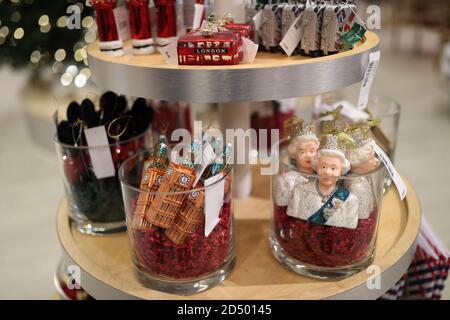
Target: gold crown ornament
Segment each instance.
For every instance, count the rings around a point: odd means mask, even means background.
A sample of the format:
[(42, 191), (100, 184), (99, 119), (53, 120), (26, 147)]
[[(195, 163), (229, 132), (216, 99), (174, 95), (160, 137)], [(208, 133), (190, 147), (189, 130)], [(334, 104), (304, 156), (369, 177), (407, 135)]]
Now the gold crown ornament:
[(372, 133), (371, 128), (379, 125), (379, 120), (374, 119), (369, 121), (357, 122), (352, 124), (347, 128), (346, 133), (351, 136), (355, 143), (357, 147), (362, 147), (373, 140), (373, 136)]
[(295, 116), (285, 121), (284, 126), (284, 137), (288, 139), (291, 139), (297, 136), (301, 133), (303, 129), (302, 129), (304, 121), (300, 118)]
[(338, 118), (338, 119), (323, 121), (321, 123), (322, 130), (322, 134), (329, 135), (327, 134), (336, 135), (339, 133), (346, 132), (346, 131), (348, 127), (347, 123), (345, 121)]
[(345, 154), (345, 152), (347, 148), (347, 146), (354, 146), (356, 145), (352, 137), (351, 137), (347, 134), (342, 132), (335, 135), (334, 134), (330, 134), (322, 135), (320, 141), (320, 145), (319, 149), (322, 150), (328, 150), (339, 151)]
[(316, 129), (314, 125), (310, 123), (305, 123), (302, 125), (301, 132), (297, 135), (300, 136), (316, 136), (317, 134), (317, 133)]

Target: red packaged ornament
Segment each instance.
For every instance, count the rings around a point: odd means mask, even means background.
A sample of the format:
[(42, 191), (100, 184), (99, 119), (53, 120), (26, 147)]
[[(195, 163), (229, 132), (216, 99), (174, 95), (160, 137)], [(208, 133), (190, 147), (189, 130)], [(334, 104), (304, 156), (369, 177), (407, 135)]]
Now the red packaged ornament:
[(149, 7), (149, 0), (127, 0), (131, 36), (131, 40), (133, 48), (133, 53), (137, 55), (141, 55), (150, 54), (155, 52), (154, 43), (152, 36), (151, 27)]
[(99, 47), (101, 51), (107, 54), (115, 56), (121, 56), (124, 54), (123, 47), (123, 43), (119, 36), (119, 35), (114, 14), (114, 10), (117, 4), (117, 0), (89, 0), (94, 9), (96, 13), (96, 21), (98, 30), (99, 42)]
[(235, 23), (233, 17), (232, 19), (231, 15), (226, 15), (224, 18), (224, 27), (229, 30), (235, 32), (239, 32), (241, 36), (250, 39), (254, 39), (254, 29), (252, 25), (248, 23)]
[(222, 31), (214, 32), (210, 29), (205, 29), (189, 33), (179, 39), (177, 49), (178, 53), (179, 65), (237, 65), (241, 60), (239, 53), (239, 48), (242, 41), (240, 35), (230, 31)]
[(177, 21), (176, 4), (176, 0), (154, 0), (156, 17), (157, 29), (156, 41), (158, 46), (165, 46), (169, 44), (175, 40), (177, 36)]

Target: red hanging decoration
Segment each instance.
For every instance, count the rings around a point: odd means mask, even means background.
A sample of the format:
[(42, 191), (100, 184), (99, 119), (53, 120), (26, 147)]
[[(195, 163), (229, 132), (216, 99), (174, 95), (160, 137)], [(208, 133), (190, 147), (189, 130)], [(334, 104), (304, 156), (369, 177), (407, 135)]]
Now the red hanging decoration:
[(91, 4), (95, 10), (96, 14), (96, 19), (100, 44), (100, 50), (108, 54), (117, 55), (123, 55), (123, 44), (121, 39), (120, 39), (113, 10), (115, 9), (117, 4), (117, 0), (90, 0)]
[(149, 0), (127, 0), (127, 2), (129, 17), (130, 29), (134, 54), (147, 54), (155, 52), (151, 29), (151, 25), (149, 7)]
[(176, 0), (154, 0), (156, 16), (157, 30), (157, 36), (156, 41), (159, 46), (163, 46), (167, 45), (173, 41), (177, 35), (177, 23), (176, 4)]

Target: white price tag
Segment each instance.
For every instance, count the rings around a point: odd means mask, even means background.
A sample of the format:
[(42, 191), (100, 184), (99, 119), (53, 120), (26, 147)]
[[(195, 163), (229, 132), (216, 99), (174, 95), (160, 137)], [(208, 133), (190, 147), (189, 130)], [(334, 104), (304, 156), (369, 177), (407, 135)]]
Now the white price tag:
[(291, 56), (296, 48), (297, 48), (300, 41), (303, 33), (302, 22), (302, 14), (300, 14), (293, 23), (288, 30), (286, 34), (280, 43), (280, 45), (285, 52), (288, 56)]
[(372, 85), (379, 65), (380, 59), (380, 51), (369, 53), (369, 63), (367, 67), (361, 87), (357, 108), (360, 110), (365, 110), (367, 106)]
[(262, 21), (262, 10), (260, 10), (253, 18), (254, 25), (255, 29), (255, 32), (257, 32), (261, 29)]
[(391, 161), (382, 148), (375, 143), (373, 143), (374, 149), (376, 153), (384, 164), (388, 172), (397, 188), (398, 192), (402, 201), (406, 196), (407, 192), (407, 188), (404, 182)]
[(167, 64), (174, 65), (178, 65), (178, 51), (177, 53), (178, 38), (176, 38), (173, 42), (166, 46), (159, 48), (159, 50), (161, 54), (164, 58)]
[(362, 110), (358, 109), (350, 102), (346, 100), (343, 100), (333, 104), (333, 110), (340, 106), (344, 107), (343, 108), (341, 112), (342, 115), (356, 122), (370, 119), (370, 115), (366, 112)]
[(259, 45), (256, 44), (248, 38), (242, 37), (243, 43), (243, 57), (242, 62), (247, 63), (253, 63), (256, 57), (258, 50)]
[(129, 17), (128, 12), (125, 6), (118, 6), (120, 7), (116, 7), (113, 11), (116, 23), (116, 25), (119, 37), (122, 41), (125, 41), (131, 38), (131, 36), (129, 24)]
[(194, 11), (193, 24), (192, 28), (194, 29), (198, 29), (201, 26), (204, 14), (205, 6), (202, 4), (195, 4), (194, 7)]
[(196, 178), (193, 185), (194, 187), (196, 186), (204, 171), (211, 163), (213, 163), (216, 158), (216, 154), (215, 154), (214, 150), (209, 142), (208, 142), (203, 145), (202, 149), (202, 153), (199, 155), (197, 159), (195, 159), (196, 164), (200, 164), (200, 166), (196, 171)]
[(92, 128), (86, 129), (84, 131), (89, 149), (89, 153), (95, 175), (99, 179), (115, 176), (115, 170), (107, 136), (106, 131), (104, 126), (100, 126)]
[[(206, 180), (205, 181), (205, 204), (204, 208), (205, 218), (205, 236), (207, 237), (213, 230), (220, 220), (219, 217), (220, 213), (223, 203), (224, 195), (225, 179), (223, 179), (223, 175), (221, 173)], [(216, 182), (220, 180), (220, 182)]]

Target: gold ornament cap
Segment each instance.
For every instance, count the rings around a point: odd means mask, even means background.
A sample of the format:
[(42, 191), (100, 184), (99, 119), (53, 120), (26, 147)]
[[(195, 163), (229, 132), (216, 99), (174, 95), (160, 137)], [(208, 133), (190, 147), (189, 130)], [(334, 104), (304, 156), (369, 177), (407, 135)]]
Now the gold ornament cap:
[(342, 152), (344, 154), (345, 154), (346, 148), (346, 142), (338, 136), (336, 135), (330, 134), (326, 134), (321, 137), (320, 141), (320, 145), (319, 149), (322, 150), (330, 150)]
[(324, 121), (322, 123), (322, 134), (329, 135), (329, 134), (333, 135), (337, 135), (339, 133), (346, 132), (348, 127), (347, 123), (344, 121), (340, 119), (334, 119), (336, 120), (332, 120)]
[(305, 122), (300, 118), (295, 116), (285, 121), (284, 126), (284, 134), (286, 138), (291, 139), (299, 135), (302, 131), (303, 123)]
[(369, 127), (362, 127), (360, 128), (355, 128), (351, 130), (347, 131), (347, 133), (354, 141), (356, 145), (356, 147), (362, 147), (364, 146), (372, 140), (371, 132)]
[(301, 128), (301, 132), (296, 136), (317, 136), (316, 128), (313, 124), (309, 123), (303, 123), (302, 127)]
[(212, 37), (214, 33), (213, 29), (211, 28), (202, 28), (201, 31), (202, 35), (206, 37)]

